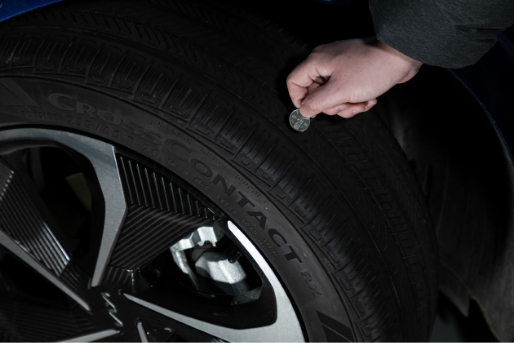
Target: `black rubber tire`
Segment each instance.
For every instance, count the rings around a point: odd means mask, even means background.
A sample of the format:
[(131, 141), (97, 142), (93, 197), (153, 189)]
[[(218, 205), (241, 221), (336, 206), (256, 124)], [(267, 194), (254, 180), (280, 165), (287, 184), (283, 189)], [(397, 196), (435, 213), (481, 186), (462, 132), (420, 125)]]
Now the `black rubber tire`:
[(277, 273), (293, 300), (308, 339), (314, 341), (427, 341), (432, 328), (438, 291), (436, 244), (428, 213), (417, 182), (402, 151), (388, 130), (372, 111), (349, 120), (319, 116), (305, 133), (296, 133), (285, 124), (291, 108), (285, 89), (285, 77), (292, 66), (306, 54), (302, 45), (266, 21), (222, 5), (186, 0), (104, 1), (68, 1), (20, 16), (1, 24), (0, 55), (0, 124), (53, 127), (94, 136), (143, 155), (180, 176), (225, 211), (259, 248)]

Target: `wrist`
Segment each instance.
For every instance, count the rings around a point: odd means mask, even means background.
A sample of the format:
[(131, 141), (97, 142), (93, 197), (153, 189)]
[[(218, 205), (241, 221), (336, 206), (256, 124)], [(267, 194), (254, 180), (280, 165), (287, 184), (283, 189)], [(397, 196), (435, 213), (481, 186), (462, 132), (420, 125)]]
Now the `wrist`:
[(376, 39), (374, 45), (388, 56), (393, 59), (397, 67), (398, 67), (405, 72), (405, 77), (398, 81), (398, 83), (402, 83), (407, 81), (416, 75), (419, 70), (423, 64), (422, 62), (414, 59), (406, 55), (387, 44)]
[(388, 54), (395, 57), (413, 68), (415, 68), (419, 69), (423, 64), (423, 63), (408, 56), (399, 51), (387, 44), (378, 40), (376, 40), (375, 46), (381, 50), (382, 50)]

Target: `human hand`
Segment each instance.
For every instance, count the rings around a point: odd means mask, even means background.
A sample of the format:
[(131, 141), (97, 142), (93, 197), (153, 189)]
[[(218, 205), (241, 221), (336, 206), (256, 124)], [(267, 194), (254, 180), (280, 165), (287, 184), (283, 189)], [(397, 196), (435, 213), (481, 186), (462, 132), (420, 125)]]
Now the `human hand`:
[(314, 117), (321, 112), (331, 115), (338, 115), (345, 118), (349, 118), (359, 113), (367, 111), (377, 103), (376, 98), (384, 93), (397, 84), (406, 82), (416, 75), (422, 63), (405, 55), (386, 44), (378, 41), (374, 39), (355, 39), (335, 42), (319, 46), (299, 65), (291, 72), (287, 79), (287, 85), (290, 96), (293, 103), (305, 117)]

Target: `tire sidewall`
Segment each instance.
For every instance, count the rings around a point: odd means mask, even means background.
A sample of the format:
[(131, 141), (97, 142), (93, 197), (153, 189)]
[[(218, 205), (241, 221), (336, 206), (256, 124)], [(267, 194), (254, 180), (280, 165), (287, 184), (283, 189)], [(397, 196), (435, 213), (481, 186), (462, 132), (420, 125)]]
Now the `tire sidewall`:
[(187, 122), (146, 109), (133, 102), (123, 101), (115, 95), (50, 79), (6, 77), (1, 79), (0, 99), (6, 99), (7, 94), (14, 94), (10, 104), (1, 107), (0, 122), (4, 129), (14, 126), (36, 126), (76, 132), (110, 142), (115, 146), (123, 147), (142, 155), (177, 175), (200, 192), (227, 214), (232, 221), (240, 228), (260, 251), (278, 275), (286, 290), (292, 298), (301, 322), (307, 334), (306, 339), (313, 341), (328, 341), (325, 327), (320, 320), (320, 313), (357, 332), (351, 320), (351, 307), (343, 304), (349, 300), (337, 292), (325, 269), (331, 265), (319, 260), (313, 250), (299, 232), (295, 229), (290, 211), (272, 200), (250, 173), (232, 163), (223, 149), (202, 137), (188, 132)]

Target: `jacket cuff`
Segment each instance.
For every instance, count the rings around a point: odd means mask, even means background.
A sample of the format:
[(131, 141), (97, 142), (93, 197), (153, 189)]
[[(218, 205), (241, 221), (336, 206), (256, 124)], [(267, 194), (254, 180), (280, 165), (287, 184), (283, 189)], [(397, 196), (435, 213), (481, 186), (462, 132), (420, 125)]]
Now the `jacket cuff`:
[[(473, 4), (467, 6), (457, 6), (461, 1), (454, 1), (422, 0), (377, 0), (370, 2), (370, 8), (378, 40), (391, 46), (409, 57), (427, 64), (449, 68), (461, 68), (475, 63), (495, 44), (498, 34), (504, 27), (494, 22), (497, 18), (486, 18), (487, 22), (484, 22), (483, 4), (476, 4), (480, 1), (469, 1)], [(504, 19), (508, 21), (512, 17)], [(503, 15), (498, 12), (497, 16)]]

